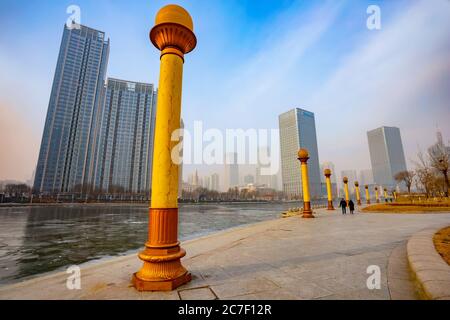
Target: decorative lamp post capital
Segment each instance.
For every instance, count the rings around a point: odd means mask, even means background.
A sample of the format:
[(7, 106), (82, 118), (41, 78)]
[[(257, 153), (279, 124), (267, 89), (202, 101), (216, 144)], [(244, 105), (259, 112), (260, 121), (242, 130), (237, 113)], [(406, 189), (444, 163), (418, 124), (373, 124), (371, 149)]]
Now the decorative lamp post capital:
[(300, 149), (298, 152), (298, 160), (302, 163), (307, 163), (307, 162), (309, 159), (309, 153), (307, 149)]
[(369, 186), (367, 185), (363, 186), (366, 188), (364, 189), (369, 189)]
[(150, 32), (150, 39), (154, 46), (161, 51), (161, 56), (168, 53), (176, 54), (184, 59), (184, 55), (192, 51), (197, 46), (197, 40), (194, 31), (193, 21), (189, 13), (183, 8), (177, 5), (167, 5), (160, 9), (155, 18), (155, 25)]
[(354, 185), (356, 186), (354, 187), (359, 187), (359, 182), (357, 181), (355, 181)]
[(348, 179), (349, 178), (345, 177), (343, 179), (344, 184), (347, 184), (348, 183)]
[(330, 176), (331, 178), (332, 173), (330, 169), (325, 169), (324, 172), (325, 177), (329, 178)]

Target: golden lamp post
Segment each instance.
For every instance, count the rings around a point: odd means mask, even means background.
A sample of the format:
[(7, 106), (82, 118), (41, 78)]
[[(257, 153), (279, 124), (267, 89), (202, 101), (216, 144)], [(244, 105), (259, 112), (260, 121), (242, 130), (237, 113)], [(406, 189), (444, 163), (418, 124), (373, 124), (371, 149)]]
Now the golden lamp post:
[(303, 218), (314, 218), (314, 215), (312, 213), (310, 200), (309, 183), (308, 171), (307, 162), (309, 158), (309, 154), (307, 150), (305, 149), (300, 149), (298, 152), (298, 159), (301, 163), (302, 190), (303, 194), (304, 207), (303, 208)]
[(375, 193), (376, 203), (379, 203), (380, 202), (379, 198), (379, 194), (378, 187), (373, 188), (375, 189)]
[(360, 195), (359, 182), (357, 181), (355, 181), (354, 186), (355, 184), (355, 188), (357, 203), (357, 205), (361, 205), (361, 199)]
[(333, 197), (332, 192), (331, 181), (330, 176), (331, 178), (332, 173), (330, 169), (325, 169), (324, 172), (324, 174), (326, 178), (326, 184), (328, 203), (328, 210), (335, 210), (333, 206)]
[(344, 186), (345, 200), (347, 204), (348, 207), (349, 201), (349, 194), (348, 183), (348, 179), (349, 178), (345, 177), (343, 179)]
[(383, 191), (384, 191), (384, 197), (385, 203), (387, 201), (388, 197), (387, 193), (387, 189), (385, 187)]
[(160, 73), (155, 130), (151, 204), (149, 212), (149, 229), (148, 240), (145, 244), (145, 249), (139, 254), (139, 258), (144, 262), (142, 268), (133, 275), (132, 282), (135, 288), (140, 291), (170, 291), (190, 281), (192, 276), (182, 265), (180, 260), (187, 253), (180, 247), (178, 239), (178, 184), (179, 166), (171, 160), (171, 152), (178, 142), (171, 140), (172, 133), (180, 127), (181, 102), (184, 55), (192, 51), (196, 46), (197, 41), (193, 31), (193, 22), (191, 17), (185, 9), (176, 5), (167, 5), (157, 13), (154, 26), (150, 32), (150, 39), (154, 46), (161, 51), (160, 62)]
[(370, 199), (369, 186), (367, 185), (365, 185), (365, 189), (366, 201), (367, 204), (370, 204)]

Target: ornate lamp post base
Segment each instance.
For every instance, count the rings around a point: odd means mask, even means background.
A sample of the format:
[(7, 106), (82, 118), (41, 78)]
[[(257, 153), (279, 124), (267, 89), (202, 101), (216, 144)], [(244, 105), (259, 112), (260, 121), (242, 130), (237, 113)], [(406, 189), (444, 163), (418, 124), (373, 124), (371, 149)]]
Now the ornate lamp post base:
[(312, 212), (310, 202), (305, 202), (304, 205), (303, 213), (302, 218), (307, 218), (305, 219), (314, 218), (316, 217), (313, 214), (313, 210)]
[(168, 280), (155, 280), (153, 281), (140, 279), (137, 275), (137, 273), (133, 274), (132, 281), (133, 286), (139, 291), (171, 291), (189, 282), (192, 278), (190, 273), (186, 271), (186, 273), (176, 278)]

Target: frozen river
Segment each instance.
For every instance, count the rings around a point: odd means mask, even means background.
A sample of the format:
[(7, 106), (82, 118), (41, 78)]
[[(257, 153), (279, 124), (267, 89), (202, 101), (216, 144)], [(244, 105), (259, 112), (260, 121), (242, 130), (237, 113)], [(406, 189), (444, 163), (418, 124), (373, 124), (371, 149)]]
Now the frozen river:
[[(65, 206), (0, 208), (0, 284), (14, 282), (22, 278), (101, 258), (126, 254), (131, 250), (142, 248), (147, 237), (148, 209), (144, 206), (81, 205)], [(300, 205), (295, 203), (254, 203), (250, 204), (218, 204), (180, 205), (180, 222), (179, 233), (182, 241), (217, 231), (279, 217), (281, 212), (289, 208)]]

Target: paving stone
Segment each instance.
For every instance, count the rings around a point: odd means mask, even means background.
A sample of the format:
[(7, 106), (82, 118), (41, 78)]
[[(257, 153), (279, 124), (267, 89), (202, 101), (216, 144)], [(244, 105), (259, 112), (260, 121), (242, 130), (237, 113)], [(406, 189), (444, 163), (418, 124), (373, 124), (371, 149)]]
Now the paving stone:
[(202, 288), (195, 288), (191, 289), (181, 290), (178, 291), (180, 296), (181, 300), (216, 300), (217, 298), (215, 294), (213, 292), (209, 287), (206, 287)]

